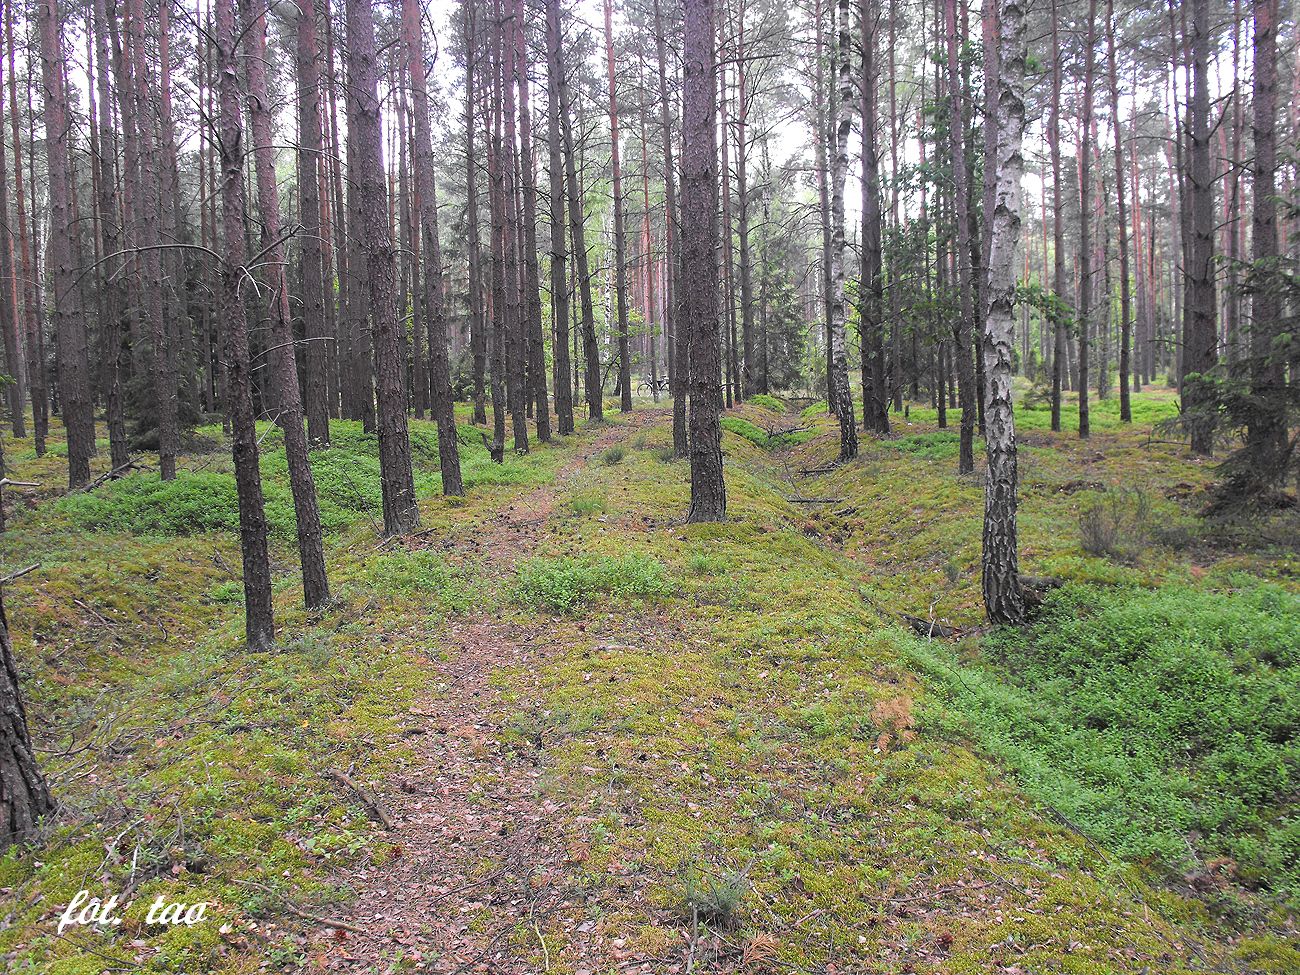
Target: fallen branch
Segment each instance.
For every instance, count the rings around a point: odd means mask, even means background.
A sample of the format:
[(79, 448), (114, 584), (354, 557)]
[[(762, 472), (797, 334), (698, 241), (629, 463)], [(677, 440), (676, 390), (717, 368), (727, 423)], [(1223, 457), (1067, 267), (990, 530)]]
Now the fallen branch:
[(362, 935), (369, 934), (366, 930), (350, 923), (336, 918), (314, 914), (299, 907), (271, 888), (255, 881), (247, 880), (235, 880), (236, 885), (256, 888), (273, 897), (289, 912), (300, 919)]
[(326, 775), (351, 789), (357, 796), (372, 815), (376, 819), (387, 829), (393, 830), (394, 826), (389, 816), (372, 791), (363, 786), (346, 773), (338, 770), (328, 770)]
[(41, 567), (41, 563), (35, 563), (22, 569), (16, 571), (6, 576), (0, 578), (0, 585), (7, 583), (26, 575)]
[(925, 619), (908, 614), (900, 614), (901, 618), (906, 622), (919, 634), (928, 638), (935, 638), (946, 639), (962, 635), (962, 631), (954, 627), (947, 627), (932, 619)]
[(843, 503), (844, 498), (817, 498), (791, 497), (786, 499), (789, 503), (804, 504), (820, 504)]

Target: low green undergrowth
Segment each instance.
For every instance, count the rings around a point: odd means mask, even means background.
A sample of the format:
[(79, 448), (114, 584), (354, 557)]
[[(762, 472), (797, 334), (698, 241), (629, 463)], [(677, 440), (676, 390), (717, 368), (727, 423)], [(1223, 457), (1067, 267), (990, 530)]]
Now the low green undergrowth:
[(745, 402), (778, 413), (786, 413), (786, 405), (779, 399), (773, 396), (765, 394), (757, 394), (750, 397)]
[(1300, 778), (1300, 597), (1273, 586), (1243, 580), (1243, 589), (1220, 592), (1170, 585), (1158, 590), (1069, 586), (1050, 596), (1039, 620), (1024, 630), (998, 631), (984, 641), (984, 662), (964, 668), (949, 651), (919, 642), (907, 653), (949, 692), (945, 722), (972, 732), (981, 745), (1016, 771), (1032, 794), (1124, 859), (1155, 861), (1169, 869), (1198, 876), (1208, 870), (1272, 891), (1292, 906), (1300, 904), (1300, 824), (1288, 802)]
[(525, 607), (566, 612), (601, 595), (648, 598), (670, 595), (673, 591), (662, 562), (636, 553), (623, 556), (609, 557), (586, 556), (530, 559), (519, 568), (512, 594), (516, 601)]

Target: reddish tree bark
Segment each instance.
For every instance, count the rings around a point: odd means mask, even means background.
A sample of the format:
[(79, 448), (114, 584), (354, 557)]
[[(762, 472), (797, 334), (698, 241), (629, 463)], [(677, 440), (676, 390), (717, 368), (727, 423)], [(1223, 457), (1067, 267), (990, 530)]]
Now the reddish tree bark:
[(363, 243), (372, 320), (378, 406), (375, 424), (378, 432), (385, 535), (404, 534), (419, 526), (419, 511), (416, 503), (407, 417), (408, 399), (401, 349), (401, 328), (396, 305), (396, 275), (394, 249), (387, 215), (378, 80), (372, 8), (368, 0), (346, 0), (348, 59), (348, 86), (350, 91), (348, 141), (356, 147), (352, 181), (357, 187), (360, 224), (351, 235)]
[(614, 274), (616, 294), (617, 334), (620, 360), (619, 369), (620, 411), (629, 412), (632, 408), (631, 369), (627, 298), (625, 229), (620, 144), (612, 21), (612, 0), (604, 0), (604, 18), (609, 97), (609, 115), (611, 135), (611, 157), (614, 227)]

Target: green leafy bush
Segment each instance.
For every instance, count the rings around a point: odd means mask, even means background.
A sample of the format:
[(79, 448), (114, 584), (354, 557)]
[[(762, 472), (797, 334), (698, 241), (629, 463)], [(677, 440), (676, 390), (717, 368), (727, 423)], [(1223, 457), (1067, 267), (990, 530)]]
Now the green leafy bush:
[(580, 604), (601, 595), (625, 597), (652, 597), (670, 595), (673, 589), (660, 562), (644, 555), (630, 554), (625, 556), (611, 557), (586, 556), (530, 559), (519, 568), (512, 593), (514, 599), (524, 606), (566, 612)]
[(724, 430), (734, 433), (750, 441), (763, 449), (771, 449), (769, 434), (750, 421), (740, 417), (726, 416), (721, 419), (721, 425)]
[(914, 643), (908, 652), (919, 665), (946, 684), (958, 727), (972, 730), (985, 747), (1017, 770), (1031, 792), (1126, 859), (1156, 859), (1172, 869), (1189, 869), (1189, 836), (1198, 845), (1197, 856), (1230, 857), (1242, 882), (1269, 888), (1293, 904), (1300, 904), (1300, 821), (1295, 803), (1300, 776), (1300, 596), (1262, 583), (1222, 593), (1169, 585), (1159, 591), (1070, 585), (1050, 596), (1038, 621), (1024, 630), (1000, 630), (986, 640), (987, 667), (964, 667), (935, 645)]
[(960, 433), (952, 430), (938, 430), (933, 432), (906, 435), (890, 440), (882, 441), (882, 445), (892, 450), (931, 460), (942, 460), (957, 457), (960, 449)]

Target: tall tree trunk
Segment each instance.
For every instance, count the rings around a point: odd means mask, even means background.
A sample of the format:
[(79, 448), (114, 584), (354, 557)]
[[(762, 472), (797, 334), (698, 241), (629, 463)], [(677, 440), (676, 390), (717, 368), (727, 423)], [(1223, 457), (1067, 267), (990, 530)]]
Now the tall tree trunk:
[(1051, 0), (1052, 72), (1051, 104), (1047, 132), (1052, 171), (1053, 223), (1053, 278), (1051, 311), (1049, 315), (1053, 333), (1051, 411), (1051, 430), (1058, 433), (1061, 429), (1061, 398), (1066, 361), (1067, 323), (1065, 293), (1066, 289), (1062, 184), (1062, 166), (1060, 146), (1060, 116), (1062, 93), (1062, 66), (1063, 54), (1059, 40), (1059, 21), (1058, 0)]
[[(45, 455), (48, 427), (49, 405), (45, 373), (43, 336), (41, 327), (40, 302), (37, 295), (37, 276), (34, 268), (28, 230), (27, 197), (24, 187), (24, 168), (15, 65), (16, 55), (13, 28), (15, 2), (10, 1), (4, 6), (4, 23), (10, 100), (12, 107), (10, 118), (14, 165), (15, 197), (20, 259), (18, 270), (23, 280), (23, 329), (26, 342), (26, 359), (27, 381), (33, 409), (33, 446), (38, 459)], [(27, 91), (30, 99), (30, 74)]]
[[(3, 238), (0, 242), (0, 329), (3, 333), (5, 361), (11, 380), (7, 390), (8, 406), (13, 433), (16, 438), (25, 438), (27, 434), (25, 418), (28, 378), (23, 327), (17, 309), (16, 295), (17, 281), (14, 264), (13, 238), (9, 231), (9, 201), (7, 156), (0, 145), (0, 215), (3, 219)], [(0, 78), (0, 122), (4, 114), (4, 99), (3, 80)], [(97, 174), (105, 154), (101, 145), (95, 160)]]
[(540, 287), (540, 271), (537, 242), (537, 199), (531, 112), (528, 81), (528, 50), (525, 34), (525, 0), (515, 0), (515, 35), (520, 122), (521, 192), (523, 261), (524, 300), (522, 304), (524, 331), (527, 347), (528, 396), (535, 409), (535, 419), (538, 441), (545, 443), (552, 439), (547, 387)]
[(815, 47), (814, 70), (814, 131), (813, 144), (822, 237), (821, 290), (824, 319), (823, 323), (828, 404), (830, 411), (838, 416), (833, 377), (833, 362), (831, 337), (834, 318), (834, 307), (832, 273), (832, 218), (829, 189), (829, 169), (827, 157), (827, 143), (834, 139), (834, 130), (825, 106), (826, 90), (823, 67), (825, 42), (825, 34), (823, 27), (822, 0), (814, 0), (814, 23)]
[(411, 77), (416, 195), (419, 202), (419, 224), (423, 264), (424, 301), (429, 348), (431, 411), (437, 426), (441, 477), (444, 495), (462, 495), (464, 490), (461, 474), (451, 381), (443, 286), (442, 260), (438, 235), (437, 201), (432, 140), (419, 4), (414, 0), (402, 0), (402, 25)]
[(571, 372), (569, 341), (570, 294), (568, 284), (564, 189), (559, 97), (563, 73), (559, 0), (545, 0), (548, 94), (548, 157), (550, 240), (551, 244), (550, 283), (552, 298), (552, 318), (555, 330), (553, 349), (557, 378), (555, 385), (555, 399), (559, 432), (563, 436), (574, 432), (573, 400), (569, 379)]
[(1188, 166), (1187, 172), (1188, 256), (1186, 271), (1186, 331), (1183, 344), (1184, 404), (1191, 418), (1191, 447), (1195, 454), (1206, 456), (1212, 453), (1215, 430), (1210, 412), (1215, 394), (1211, 375), (1217, 363), (1215, 256), (1214, 174), (1210, 152), (1210, 116), (1209, 79), (1211, 42), (1209, 0), (1192, 0), (1192, 91), (1187, 120)]
[(71, 172), (69, 155), (70, 125), (64, 80), (62, 75), (63, 55), (60, 23), (55, 0), (39, 0), (38, 9), (43, 87), (45, 98), (46, 157), (49, 186), (50, 263), (52, 267), (53, 302), (59, 358), (58, 371), (60, 400), (67, 437), (70, 487), (78, 487), (90, 481), (90, 459), (95, 453), (95, 436), (86, 328), (80, 305), (75, 252), (77, 228), (70, 204)]
[(556, 41), (557, 55), (561, 69), (556, 88), (563, 144), (570, 234), (580, 302), (583, 355), (585, 370), (584, 381), (589, 419), (603, 420), (603, 393), (585, 231), (585, 216), (577, 172), (577, 158), (570, 113), (569, 88), (557, 37)]
[(121, 253), (123, 242), (115, 166), (117, 143), (116, 131), (113, 125), (112, 99), (109, 78), (108, 30), (104, 0), (94, 0), (93, 11), (96, 76), (99, 106), (96, 170), (98, 177), (98, 210), (104, 262), (103, 275), (104, 306), (101, 341), (102, 371), (110, 446), (110, 464), (113, 471), (129, 464), (130, 452), (125, 423), (122, 350), (127, 297), (121, 275), (123, 267), (122, 258), (110, 256)]
[(476, 109), (478, 49), (475, 42), (476, 28), (475, 11), (478, 5), (474, 0), (463, 0), (466, 71), (465, 83), (466, 95), (465, 125), (466, 133), (466, 165), (469, 299), (471, 319), (471, 353), (473, 384), (473, 423), (486, 424), (485, 395), (485, 378), (487, 363), (487, 318), (485, 310), (482, 263), (479, 228), (479, 206), (477, 180), (479, 163), (477, 158), (475, 133), (480, 122)]
[(888, 399), (883, 333), (884, 291), (882, 257), (882, 211), (877, 140), (877, 105), (878, 67), (876, 61), (879, 13), (877, 0), (862, 0), (860, 8), (863, 36), (862, 115), (862, 215), (860, 305), (861, 348), (863, 387), (863, 429), (883, 435), (889, 434)]
[[(506, 396), (512, 423), (513, 445), (516, 453), (527, 453), (530, 447), (527, 420), (526, 353), (526, 327), (521, 306), (522, 297), (521, 248), (519, 210), (519, 184), (516, 92), (519, 67), (514, 39), (515, 20), (513, 13), (500, 22), (502, 53), (501, 66), (502, 113), (504, 130), (500, 164), (504, 175), (501, 208), (504, 234), (505, 290)], [(505, 10), (512, 10), (511, 0), (506, 0)]]
[(378, 401), (377, 422), (385, 535), (404, 534), (419, 526), (419, 512), (415, 497), (407, 415), (408, 399), (401, 351), (401, 328), (395, 303), (396, 287), (393, 243), (387, 218), (380, 110), (372, 8), (368, 0), (346, 0), (348, 52), (348, 82), (351, 93), (348, 141), (355, 141), (357, 166), (352, 175), (359, 191), (361, 226), (353, 233), (363, 241), (373, 325)]
[(1024, 79), (1025, 62), (1024, 25), (1025, 11), (1020, 0), (1001, 0), (997, 39), (1000, 60), (997, 103), (996, 189), (987, 266), (987, 310), (983, 333), (983, 353), (986, 382), (987, 461), (982, 564), (982, 589), (988, 617), (993, 623), (1018, 624), (1024, 621), (1024, 603), (1019, 583), (1017, 557), (1017, 460), (1012, 398), (1012, 371), (1015, 289), (1015, 253), (1019, 236), (1023, 161), (1021, 146), (1025, 118)]
[(219, 307), (228, 371), (229, 405), (233, 429), (232, 448), (238, 496), (245, 607), (246, 639), (251, 650), (267, 650), (274, 640), (274, 620), (266, 518), (260, 476), (246, 313), (239, 286), (248, 272), (245, 230), (246, 199), (243, 166), (245, 155), (238, 78), (234, 0), (216, 0), (216, 51), (220, 91), (220, 152), (224, 241)]
[(1090, 434), (1089, 407), (1089, 350), (1093, 264), (1091, 225), (1093, 106), (1097, 0), (1089, 0), (1087, 28), (1084, 52), (1083, 89), (1081, 107), (1079, 153), (1078, 157), (1080, 210), (1079, 219), (1078, 373), (1079, 438), (1088, 438)]
[(305, 340), (304, 400), (308, 437), (311, 442), (322, 444), (329, 442), (329, 391), (327, 379), (330, 335), (325, 316), (322, 207), (319, 189), (323, 139), (321, 123), (320, 87), (321, 81), (314, 0), (297, 0), (296, 66), (299, 91), (298, 110), (299, 147), (297, 157), (300, 200), (302, 297)]
[(677, 301), (679, 286), (679, 257), (677, 196), (670, 100), (667, 78), (666, 39), (660, 0), (653, 0), (654, 8), (661, 132), (664, 168), (666, 253), (666, 271), (664, 278), (665, 329), (671, 395), (673, 399), (673, 434), (675, 455), (685, 458), (688, 450), (686, 396), (689, 361), (686, 351), (688, 344), (680, 333)]
[(960, 297), (958, 319), (954, 331), (957, 380), (962, 413), (960, 426), (959, 457), (959, 475), (974, 471), (973, 442), (978, 409), (975, 401), (976, 389), (971, 340), (973, 315), (972, 300), (971, 237), (968, 174), (966, 159), (966, 122), (962, 101), (964, 89), (958, 58), (959, 28), (955, 0), (946, 0), (947, 60), (949, 100), (951, 109), (950, 129), (956, 231), (955, 256), (957, 282)]
[(179, 449), (178, 380), (173, 329), (169, 325), (167, 312), (169, 285), (164, 272), (162, 248), (164, 244), (162, 220), (164, 186), (160, 165), (166, 149), (159, 129), (155, 124), (156, 106), (147, 60), (143, 0), (127, 0), (127, 31), (131, 49), (134, 85), (134, 113), (138, 134), (139, 166), (139, 195), (136, 200), (137, 247), (141, 248), (138, 258), (142, 279), (143, 312), (152, 354), (151, 375), (157, 422), (160, 476), (164, 480), (174, 479), (176, 472), (176, 455)]
[(42, 818), (54, 812), (56, 807), (36, 760), (35, 751), (29, 732), (19, 681), (19, 676), (2, 599), (0, 594), (0, 852), (7, 851), (11, 845), (35, 839)]
[(489, 153), (490, 195), (492, 220), (492, 315), (491, 388), (494, 434), (494, 457), (499, 460), (503, 458), (505, 438), (507, 337), (511, 327), (506, 296), (506, 191), (503, 95), (505, 76), (501, 0), (494, 0), (491, 73), (492, 135)]
[(1130, 271), (1128, 234), (1128, 215), (1125, 188), (1123, 133), (1120, 116), (1116, 46), (1116, 26), (1113, 0), (1107, 0), (1108, 48), (1108, 64), (1116, 178), (1117, 210), (1117, 229), (1119, 240), (1120, 275), (1121, 280), (1119, 372), (1120, 416), (1122, 422), (1131, 422), (1130, 381), (1131, 315)]
[(612, 21), (612, 0), (604, 0), (604, 13), (606, 53), (609, 93), (609, 115), (611, 134), (611, 158), (615, 248), (614, 269), (619, 357), (620, 411), (629, 412), (632, 408), (631, 370), (627, 297), (624, 201), (623, 197), (620, 144)]
[(714, 17), (713, 0), (685, 0), (683, 67), (684, 78), (681, 225), (682, 235), (681, 321), (689, 343), (689, 355), (692, 366), (689, 379), (691, 500), (687, 516), (689, 522), (722, 521), (726, 515), (726, 498), (721, 447), (721, 411), (719, 327), (717, 301), (718, 183), (717, 156)]
[(753, 313), (753, 277), (749, 219), (748, 130), (749, 95), (746, 82), (745, 24), (746, 0), (739, 0), (736, 60), (737, 83), (736, 110), (736, 184), (741, 320), (741, 370), (739, 395), (744, 399), (756, 393), (758, 373), (756, 358)]
[(832, 173), (832, 241), (831, 252), (832, 326), (830, 331), (832, 400), (836, 406), (840, 430), (840, 460), (847, 460), (857, 456), (858, 449), (856, 419), (849, 382), (845, 335), (847, 316), (847, 303), (845, 293), (845, 253), (846, 247), (844, 191), (849, 163), (849, 140), (852, 124), (853, 84), (850, 59), (851, 43), (849, 0), (837, 0), (837, 61), (839, 88), (839, 113), (835, 129), (834, 159)]
[(252, 9), (253, 0), (242, 0), (242, 11), (246, 24), (245, 30), (251, 125), (259, 211), (263, 230), (263, 246), (270, 297), (270, 362), (275, 374), (289, 477), (294, 503), (305, 606), (312, 609), (324, 605), (329, 599), (319, 508), (304, 427), (303, 406), (296, 364), (294, 334), (284, 245), (281, 236), (279, 193), (276, 176), (272, 109), (267, 80), (266, 12)]
[[(1252, 273), (1250, 353), (1250, 389), (1257, 406), (1248, 425), (1247, 445), (1259, 459), (1253, 466), (1258, 471), (1278, 471), (1283, 466), (1275, 462), (1286, 448), (1288, 421), (1285, 406), (1286, 361), (1276, 343), (1283, 330), (1279, 289), (1277, 206), (1277, 149), (1276, 145), (1278, 0), (1253, 0), (1254, 50), (1253, 142), (1254, 146), (1252, 234)], [(1300, 380), (1293, 372), (1292, 384)]]

